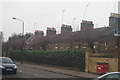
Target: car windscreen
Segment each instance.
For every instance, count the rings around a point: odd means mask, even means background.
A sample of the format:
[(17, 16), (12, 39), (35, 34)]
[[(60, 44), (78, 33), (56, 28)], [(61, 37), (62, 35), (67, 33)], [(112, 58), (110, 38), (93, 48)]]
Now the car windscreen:
[(11, 59), (7, 58), (0, 58), (0, 63), (6, 63), (13, 64), (13, 61)]

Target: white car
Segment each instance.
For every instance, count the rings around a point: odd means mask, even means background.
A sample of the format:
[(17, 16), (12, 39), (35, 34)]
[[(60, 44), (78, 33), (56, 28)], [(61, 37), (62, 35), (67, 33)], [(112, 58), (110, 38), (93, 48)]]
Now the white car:
[(104, 74), (101, 76), (100, 76), (96, 79), (94, 80), (120, 80), (120, 72), (111, 72)]

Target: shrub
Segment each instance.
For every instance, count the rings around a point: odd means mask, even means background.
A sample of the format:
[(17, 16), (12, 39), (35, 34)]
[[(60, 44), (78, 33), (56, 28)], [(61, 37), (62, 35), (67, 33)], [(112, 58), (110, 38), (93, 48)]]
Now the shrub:
[(85, 53), (81, 52), (83, 51), (77, 50), (72, 50), (56, 51), (38, 51), (30, 50), (26, 50), (22, 52), (18, 50), (14, 51), (10, 51), (9, 53), (9, 57), (10, 57), (14, 60), (20, 60), (22, 56), (22, 60), (24, 61), (28, 61), (41, 64), (45, 64), (54, 65), (68, 67), (74, 67), (78, 68), (82, 71), (84, 71), (85, 67)]

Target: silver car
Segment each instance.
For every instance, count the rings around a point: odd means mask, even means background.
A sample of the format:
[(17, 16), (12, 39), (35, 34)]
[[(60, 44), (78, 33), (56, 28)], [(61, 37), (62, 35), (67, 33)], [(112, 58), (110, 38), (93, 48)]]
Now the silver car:
[(120, 80), (120, 72), (111, 72), (104, 74), (101, 76), (100, 76), (96, 79), (94, 80)]

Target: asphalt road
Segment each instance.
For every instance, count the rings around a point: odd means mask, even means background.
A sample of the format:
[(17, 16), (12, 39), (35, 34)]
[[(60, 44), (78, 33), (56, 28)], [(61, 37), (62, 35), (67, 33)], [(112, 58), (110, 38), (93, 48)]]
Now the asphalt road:
[(66, 74), (59, 73), (45, 70), (34, 68), (31, 67), (18, 65), (18, 67), (17, 74), (6, 74), (2, 75), (2, 78), (78, 78), (78, 77)]

